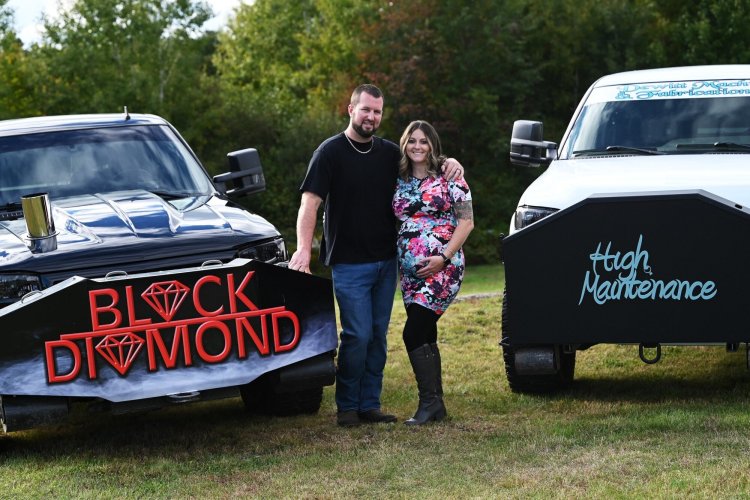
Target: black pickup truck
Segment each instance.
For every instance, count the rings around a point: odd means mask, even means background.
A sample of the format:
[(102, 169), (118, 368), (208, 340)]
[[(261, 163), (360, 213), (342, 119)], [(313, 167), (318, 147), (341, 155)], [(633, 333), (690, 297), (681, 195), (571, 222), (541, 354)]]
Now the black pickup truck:
[(241, 396), (248, 410), (274, 414), (314, 413), (320, 408), (323, 386), (333, 384), (336, 329), (330, 281), (285, 269), (287, 254), (282, 236), (272, 224), (229, 199), (264, 190), (265, 182), (257, 150), (247, 149), (228, 154), (229, 172), (211, 178), (177, 130), (161, 117), (125, 114), (42, 117), (0, 122), (0, 417), (5, 432), (29, 428), (64, 418), (74, 402), (119, 413), (220, 397)]

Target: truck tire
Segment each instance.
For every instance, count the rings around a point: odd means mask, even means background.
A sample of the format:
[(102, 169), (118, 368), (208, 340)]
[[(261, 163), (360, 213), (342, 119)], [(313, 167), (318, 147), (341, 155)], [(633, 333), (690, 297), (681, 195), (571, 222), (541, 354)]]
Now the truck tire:
[(512, 332), (509, 331), (509, 321), (508, 292), (506, 288), (503, 295), (502, 318), (502, 338), (503, 356), (508, 383), (512, 392), (519, 393), (553, 393), (568, 388), (572, 382), (574, 377), (576, 352), (565, 353), (560, 345), (551, 346), (555, 354), (557, 368), (554, 374), (519, 374), (516, 368), (514, 349), (511, 345)]
[(313, 414), (318, 412), (322, 403), (323, 390), (322, 386), (289, 391), (279, 391), (277, 386), (271, 378), (266, 379), (262, 378), (241, 388), (241, 396), (246, 409), (249, 413), (276, 416), (290, 416), (304, 414)]
[(320, 409), (323, 393), (323, 386), (334, 384), (336, 371), (334, 362), (335, 350), (320, 354), (265, 374), (248, 384), (239, 388), (247, 412), (267, 415), (286, 416), (317, 413)]

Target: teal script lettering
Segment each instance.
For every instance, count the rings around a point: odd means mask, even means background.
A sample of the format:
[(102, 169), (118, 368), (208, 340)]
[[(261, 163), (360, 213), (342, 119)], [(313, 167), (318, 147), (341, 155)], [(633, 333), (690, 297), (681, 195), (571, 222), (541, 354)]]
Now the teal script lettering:
[(602, 251), (603, 243), (598, 243), (595, 251), (589, 255), (591, 269), (586, 271), (578, 305), (582, 304), (587, 295), (591, 296), (595, 303), (601, 305), (609, 301), (626, 300), (688, 300), (693, 301), (714, 299), (718, 290), (714, 281), (691, 281), (679, 279), (664, 280), (649, 278), (654, 274), (649, 264), (649, 252), (643, 248), (643, 235), (640, 235), (635, 249), (624, 253), (612, 251), (612, 243), (610, 241)]

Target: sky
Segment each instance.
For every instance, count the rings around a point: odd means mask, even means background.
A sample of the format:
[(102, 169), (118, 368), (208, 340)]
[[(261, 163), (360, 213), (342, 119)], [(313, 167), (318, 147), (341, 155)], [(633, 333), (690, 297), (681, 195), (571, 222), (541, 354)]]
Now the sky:
[[(57, 12), (58, 0), (10, 0), (7, 5), (14, 11), (16, 32), (25, 45), (40, 41), (41, 23), (41, 16), (43, 12), (53, 16)], [(204, 26), (208, 29), (217, 30), (226, 24), (226, 20), (243, 0), (206, 0), (216, 15)], [(66, 3), (70, 0), (62, 0)]]

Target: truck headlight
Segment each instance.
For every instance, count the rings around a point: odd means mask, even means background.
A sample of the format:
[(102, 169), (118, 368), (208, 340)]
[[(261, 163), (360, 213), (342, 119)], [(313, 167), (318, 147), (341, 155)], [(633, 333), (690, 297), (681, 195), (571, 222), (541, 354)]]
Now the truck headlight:
[(554, 213), (559, 210), (552, 208), (528, 206), (520, 206), (516, 209), (514, 222), (516, 229), (521, 229), (530, 225)]
[(25, 295), (30, 292), (42, 289), (41, 282), (37, 275), (27, 274), (0, 274), (0, 307), (6, 306), (19, 300)]
[(266, 263), (273, 264), (285, 261), (288, 259), (284, 241), (281, 237), (273, 240), (250, 246), (239, 250), (237, 256), (242, 258), (258, 260)]

